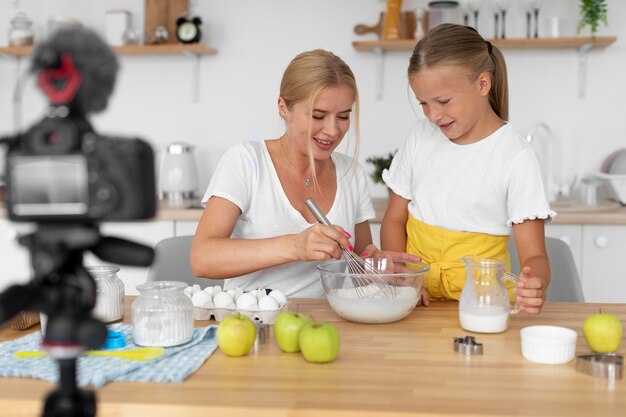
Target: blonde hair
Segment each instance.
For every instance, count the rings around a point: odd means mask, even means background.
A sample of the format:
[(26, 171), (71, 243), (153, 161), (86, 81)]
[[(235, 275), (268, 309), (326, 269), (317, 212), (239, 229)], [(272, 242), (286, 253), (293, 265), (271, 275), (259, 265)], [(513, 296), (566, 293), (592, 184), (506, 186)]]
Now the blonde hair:
[(506, 64), (503, 56), (500, 50), (482, 37), (476, 30), (470, 27), (454, 24), (440, 24), (428, 32), (417, 44), (411, 56), (408, 71), (409, 79), (422, 69), (439, 65), (458, 65), (467, 69), (474, 80), (481, 72), (486, 72), (491, 76), (492, 84), (489, 94), (489, 102), (492, 109), (502, 120), (507, 121), (509, 116), (508, 105), (508, 86)]
[[(359, 95), (354, 74), (350, 68), (341, 58), (326, 50), (318, 49), (300, 53), (290, 62), (283, 75), (280, 87), (280, 94), (289, 110), (297, 102), (308, 101), (309, 120), (307, 131), (307, 137), (312, 136), (312, 109), (315, 101), (322, 90), (328, 87), (335, 87), (346, 85), (351, 88), (354, 94), (354, 107), (352, 115), (355, 132), (355, 145), (351, 169), (355, 165), (358, 157), (360, 142), (359, 115)], [(317, 187), (317, 180), (313, 154), (310, 142), (307, 141), (309, 160), (314, 181)]]

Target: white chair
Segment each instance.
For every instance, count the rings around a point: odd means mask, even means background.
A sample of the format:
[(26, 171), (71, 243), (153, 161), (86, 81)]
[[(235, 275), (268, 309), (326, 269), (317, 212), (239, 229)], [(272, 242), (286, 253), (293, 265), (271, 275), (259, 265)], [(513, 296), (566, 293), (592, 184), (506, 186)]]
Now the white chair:
[(178, 281), (187, 283), (189, 285), (198, 284), (201, 288), (218, 285), (223, 286), (223, 280), (219, 280), (198, 278), (192, 273), (189, 260), (191, 246), (194, 235), (188, 235), (163, 239), (155, 246), (155, 259), (149, 271), (148, 277), (148, 281)]
[[(573, 256), (569, 247), (566, 243), (559, 239), (550, 237), (545, 237), (546, 248), (552, 272), (552, 275), (546, 298), (547, 301), (570, 302), (584, 302), (584, 297), (580, 280)], [(519, 260), (514, 238), (510, 237), (508, 246), (511, 256), (511, 271), (517, 275), (520, 271)]]

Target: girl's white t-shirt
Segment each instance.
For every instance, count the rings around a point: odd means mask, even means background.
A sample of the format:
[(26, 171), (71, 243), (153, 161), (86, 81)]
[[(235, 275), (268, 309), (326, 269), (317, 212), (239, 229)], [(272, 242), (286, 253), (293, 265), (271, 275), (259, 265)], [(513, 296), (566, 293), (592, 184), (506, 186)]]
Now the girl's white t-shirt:
[[(265, 142), (248, 142), (229, 149), (220, 160), (202, 201), (204, 206), (211, 196), (217, 196), (227, 199), (239, 207), (241, 212), (231, 235), (232, 238), (259, 239), (300, 233), (311, 226), (290, 203), (282, 187)], [(336, 171), (337, 188), (334, 202), (327, 216), (331, 223), (342, 227), (353, 236), (355, 225), (375, 217), (367, 182), (367, 175), (360, 164), (352, 165), (352, 159), (346, 155), (335, 152), (332, 156)], [(260, 288), (265, 289), (278, 289), (285, 293), (287, 297), (324, 297), (319, 273), (316, 268), (317, 262), (295, 261), (225, 280), (224, 289), (241, 287), (246, 291)], [(354, 237), (350, 243), (354, 244)]]
[(401, 197), (409, 200), (408, 211), (414, 218), (428, 224), (455, 231), (474, 232), (496, 235), (510, 235), (512, 223), (520, 223), (528, 219), (549, 219), (557, 215), (550, 208), (538, 160), (530, 144), (508, 123), (484, 139), (468, 145), (458, 145), (448, 139), (437, 126), (426, 120), (421, 120), (413, 128), (408, 139), (395, 156), (389, 170), (383, 171), (383, 178), (388, 187)]

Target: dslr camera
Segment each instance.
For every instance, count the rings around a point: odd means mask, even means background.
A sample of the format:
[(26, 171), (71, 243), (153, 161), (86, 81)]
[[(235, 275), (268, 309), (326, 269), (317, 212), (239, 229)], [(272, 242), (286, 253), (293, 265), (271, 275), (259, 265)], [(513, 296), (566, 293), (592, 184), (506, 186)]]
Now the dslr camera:
[(9, 146), (6, 157), (6, 204), (9, 218), (14, 221), (25, 221), (42, 222), (83, 220), (93, 222), (108, 220), (124, 220), (145, 219), (155, 216), (156, 203), (154, 161), (152, 149), (147, 143), (139, 139), (118, 138), (103, 136), (96, 133), (84, 118), (68, 114), (62, 118), (51, 114), (17, 137), (9, 139)]
[(92, 222), (115, 220), (138, 220), (153, 217), (156, 212), (156, 187), (153, 151), (149, 144), (139, 139), (109, 137), (97, 134), (87, 119), (88, 115), (105, 109), (114, 87), (119, 64), (115, 55), (96, 33), (85, 28), (58, 30), (47, 40), (39, 44), (33, 53), (31, 71), (35, 75), (39, 87), (49, 101), (47, 116), (26, 131), (1, 141), (8, 145), (6, 156), (6, 204), (9, 217), (12, 221), (50, 222)]

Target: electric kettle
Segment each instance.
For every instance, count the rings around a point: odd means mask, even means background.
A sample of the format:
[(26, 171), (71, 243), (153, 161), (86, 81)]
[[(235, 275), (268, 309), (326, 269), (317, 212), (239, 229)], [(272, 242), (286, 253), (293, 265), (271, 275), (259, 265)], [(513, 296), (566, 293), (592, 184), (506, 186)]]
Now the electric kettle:
[(170, 203), (174, 205), (180, 204), (185, 199), (189, 199), (194, 198), (198, 188), (198, 175), (194, 151), (194, 146), (183, 142), (168, 144), (161, 159), (159, 178), (159, 190), (162, 198), (169, 200)]

